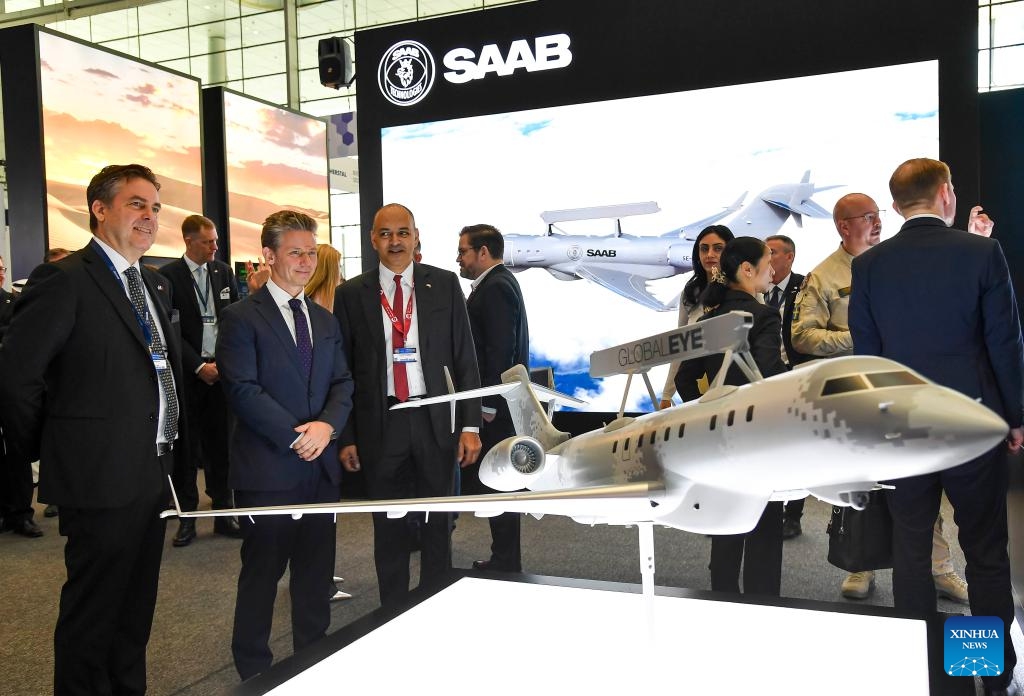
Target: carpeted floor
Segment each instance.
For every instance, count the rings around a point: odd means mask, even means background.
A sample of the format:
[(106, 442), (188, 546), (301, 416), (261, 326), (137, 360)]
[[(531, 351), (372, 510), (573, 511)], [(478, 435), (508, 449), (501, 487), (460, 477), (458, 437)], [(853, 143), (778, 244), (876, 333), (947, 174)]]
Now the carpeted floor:
[[(157, 609), (149, 651), (149, 694), (195, 696), (218, 694), (239, 683), (230, 656), (231, 627), (239, 562), (239, 541), (212, 535), (212, 520), (199, 520), (199, 538), (186, 548), (172, 548), (170, 541), (178, 523), (173, 519), (168, 526)], [(0, 634), (1, 696), (23, 696), (52, 692), (52, 635), (60, 587), (64, 578), (62, 547), (56, 520), (43, 518), (41, 505), (35, 515), (46, 536), (34, 540), (6, 534), (0, 536)], [(524, 569), (536, 574), (638, 583), (640, 579), (636, 529), (601, 526), (587, 527), (561, 517), (549, 516), (539, 520), (527, 516), (523, 523)], [(783, 586), (784, 596), (829, 601), (842, 601), (837, 590), (845, 573), (826, 563), (827, 540), (825, 530), (829, 507), (810, 498), (805, 510), (803, 535), (785, 543)], [(343, 588), (355, 597), (332, 606), (332, 632), (378, 607), (372, 556), (372, 527), (369, 515), (355, 514), (339, 519), (337, 573), (345, 578)], [(655, 542), (657, 570), (656, 584), (709, 590), (707, 562), (710, 545), (708, 537), (667, 529), (657, 529)], [(489, 557), (490, 536), (486, 520), (462, 515), (454, 535), (454, 565), (467, 568), (474, 559)], [(278, 658), (292, 654), (287, 577), (281, 581), (271, 645)], [(892, 605), (890, 571), (881, 571), (872, 604)], [(945, 503), (948, 539), (956, 540), (951, 512)], [(940, 600), (940, 611), (955, 613), (965, 610), (959, 605)], [(963, 557), (954, 542), (954, 564), (962, 573)]]

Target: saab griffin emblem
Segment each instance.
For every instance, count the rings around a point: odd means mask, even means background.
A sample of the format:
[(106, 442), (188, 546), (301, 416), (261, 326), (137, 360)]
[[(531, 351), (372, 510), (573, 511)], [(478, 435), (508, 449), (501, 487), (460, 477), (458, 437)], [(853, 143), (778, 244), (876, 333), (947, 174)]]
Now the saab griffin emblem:
[(389, 101), (398, 106), (410, 106), (422, 100), (429, 92), (433, 85), (436, 73), (433, 56), (423, 44), (410, 40), (404, 40), (395, 44), (386, 51), (382, 57), (378, 69), (378, 82), (382, 95)]

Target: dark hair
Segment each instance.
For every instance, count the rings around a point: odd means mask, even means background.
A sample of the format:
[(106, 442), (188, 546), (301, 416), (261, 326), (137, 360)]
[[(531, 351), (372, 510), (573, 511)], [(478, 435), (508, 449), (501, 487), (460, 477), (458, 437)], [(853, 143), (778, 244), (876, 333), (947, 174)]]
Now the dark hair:
[(491, 257), (496, 260), (502, 260), (503, 256), (504, 244), (502, 235), (497, 228), (487, 224), (477, 224), (464, 227), (460, 232), (460, 236), (464, 235), (468, 236), (470, 246), (474, 249), (487, 248)]
[(204, 229), (215, 229), (215, 225), (212, 220), (201, 215), (193, 214), (185, 218), (182, 222), (181, 227), (183, 238), (191, 237), (198, 234)]
[[(736, 283), (738, 271), (743, 262), (748, 262), (756, 266), (764, 256), (767, 246), (764, 241), (754, 237), (742, 236), (735, 238), (727, 243), (720, 259), (719, 267), (726, 280), (730, 283)], [(700, 299), (703, 305), (709, 308), (717, 306), (722, 303), (729, 285), (718, 282), (711, 282), (702, 294)]]
[(734, 239), (734, 234), (726, 225), (711, 225), (703, 229), (698, 235), (694, 243), (691, 258), (693, 273), (692, 278), (685, 284), (683, 292), (684, 302), (693, 305), (697, 304), (701, 293), (707, 288), (709, 281), (705, 270), (700, 262), (699, 251), (700, 242), (708, 235), (714, 233), (727, 243)]
[(283, 234), (288, 231), (307, 231), (315, 234), (317, 230), (317, 222), (308, 215), (297, 211), (287, 210), (283, 210), (270, 214), (264, 221), (261, 233), (261, 247), (270, 248), (276, 252), (279, 248)]
[(154, 173), (148, 167), (138, 164), (130, 164), (126, 165), (109, 165), (98, 172), (91, 180), (87, 188), (87, 205), (89, 209), (89, 223), (91, 232), (98, 228), (98, 221), (92, 210), (92, 204), (97, 200), (108, 206), (124, 184), (131, 179), (140, 178), (146, 179), (159, 191), (161, 187)]

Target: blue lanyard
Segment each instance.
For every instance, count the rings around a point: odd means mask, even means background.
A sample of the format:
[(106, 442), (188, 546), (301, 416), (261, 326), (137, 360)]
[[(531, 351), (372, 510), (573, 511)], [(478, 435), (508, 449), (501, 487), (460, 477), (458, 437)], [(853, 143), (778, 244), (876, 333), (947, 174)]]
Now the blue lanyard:
[[(190, 278), (196, 293), (197, 299), (201, 299), (202, 305), (202, 310), (205, 312), (209, 311), (209, 299), (211, 291), (210, 271), (207, 267), (205, 277), (205, 292), (201, 293), (199, 286), (195, 279), (194, 271), (190, 272)], [(203, 266), (199, 266), (201, 269)]]
[[(150, 315), (147, 306), (143, 315), (140, 315), (133, 301), (129, 299), (129, 303), (139, 326), (143, 333), (147, 345), (152, 346), (152, 334), (149, 328)], [(130, 293), (125, 285), (121, 275), (117, 271), (112, 261), (100, 245), (91, 239), (90, 243), (94, 249), (103, 260), (111, 272), (121, 285), (125, 291), (126, 295), (130, 297)], [(143, 298), (145, 302), (145, 292), (143, 292)]]

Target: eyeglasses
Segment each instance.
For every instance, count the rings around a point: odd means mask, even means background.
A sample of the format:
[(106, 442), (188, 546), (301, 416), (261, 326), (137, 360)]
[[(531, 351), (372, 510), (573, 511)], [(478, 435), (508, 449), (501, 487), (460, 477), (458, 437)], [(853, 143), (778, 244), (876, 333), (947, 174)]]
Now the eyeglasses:
[(879, 210), (859, 215), (842, 218), (844, 221), (863, 218), (869, 225), (874, 225), (876, 221), (881, 221), (884, 217), (885, 209), (881, 209)]
[(471, 251), (479, 250), (479, 247), (469, 247), (465, 248), (459, 247), (457, 250), (457, 258), (462, 258), (463, 256)]
[(0, 273), (4, 273), (8, 270), (7, 267), (1, 266), (0, 267)]

